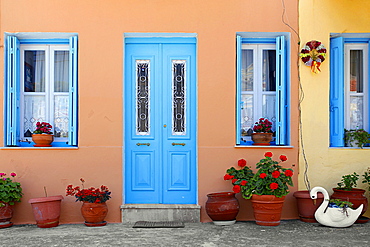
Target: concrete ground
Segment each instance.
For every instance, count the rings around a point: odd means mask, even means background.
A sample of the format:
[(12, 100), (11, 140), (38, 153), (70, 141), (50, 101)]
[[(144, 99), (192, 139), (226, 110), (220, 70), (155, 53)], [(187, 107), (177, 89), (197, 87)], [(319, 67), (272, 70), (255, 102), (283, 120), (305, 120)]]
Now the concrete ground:
[(112, 223), (102, 227), (87, 227), (83, 224), (67, 224), (52, 228), (39, 228), (35, 225), (16, 225), (9, 228), (0, 229), (0, 246), (26, 246), (30, 247), (37, 246), (135, 246), (202, 246), (206, 247), (221, 246), (357, 246), (370, 246), (370, 223), (362, 224), (356, 224), (348, 228), (333, 228), (321, 226), (317, 223), (305, 223), (298, 220), (290, 220), (288, 221), (282, 221), (280, 225), (275, 227), (269, 227), (256, 225), (255, 222), (239, 222), (230, 226), (217, 226), (212, 223), (185, 223), (185, 228), (132, 228), (133, 224)]

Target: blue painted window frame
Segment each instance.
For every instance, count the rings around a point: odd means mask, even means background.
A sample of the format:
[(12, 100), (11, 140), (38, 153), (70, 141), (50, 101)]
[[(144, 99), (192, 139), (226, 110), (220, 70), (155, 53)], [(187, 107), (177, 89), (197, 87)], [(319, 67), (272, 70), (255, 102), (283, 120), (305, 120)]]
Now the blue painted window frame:
[[(344, 80), (345, 67), (344, 56), (344, 47), (345, 43), (353, 43), (370, 44), (370, 38), (346, 37), (338, 36), (340, 37), (332, 37), (330, 40), (330, 84), (329, 103), (330, 125), (330, 147), (345, 147), (344, 136), (345, 117), (344, 114), (345, 109), (344, 102), (345, 87)], [(368, 55), (368, 60), (370, 60), (370, 51)], [(370, 74), (370, 65), (367, 72)], [(370, 91), (366, 92), (370, 95)], [(370, 80), (365, 83), (370, 83)], [(367, 103), (370, 104), (370, 101)]]
[[(277, 117), (276, 122), (276, 132), (275, 141), (271, 143), (272, 145), (281, 146), (289, 145), (290, 138), (289, 125), (289, 114), (290, 108), (289, 104), (290, 100), (289, 98), (290, 70), (290, 52), (288, 44), (289, 44), (289, 35), (280, 33), (276, 34), (270, 33), (267, 34), (263, 33), (242, 33), (236, 35), (236, 112), (236, 145), (247, 146), (254, 144), (250, 141), (242, 141), (241, 134), (241, 112), (242, 108), (241, 95), (241, 64), (242, 44), (276, 44), (276, 113)], [(244, 36), (259, 36), (257, 37), (241, 37)]]
[(20, 107), (19, 103), (20, 97), (20, 44), (69, 44), (69, 61), (70, 59), (69, 70), (69, 129), (68, 142), (53, 142), (53, 147), (69, 147), (78, 145), (78, 76), (77, 72), (78, 64), (78, 36), (74, 35), (68, 38), (36, 39), (18, 39), (17, 35), (6, 35), (5, 48), (5, 83), (4, 87), (5, 93), (4, 116), (5, 114), (4, 129), (4, 146), (11, 147), (33, 147), (34, 143), (22, 142), (20, 140)]

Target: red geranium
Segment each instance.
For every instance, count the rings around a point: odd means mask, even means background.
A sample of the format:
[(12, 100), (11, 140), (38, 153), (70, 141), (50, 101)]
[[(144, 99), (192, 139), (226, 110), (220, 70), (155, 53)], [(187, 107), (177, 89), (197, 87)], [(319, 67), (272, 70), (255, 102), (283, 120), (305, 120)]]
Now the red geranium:
[(224, 180), (229, 180), (235, 177), (233, 176), (228, 175), (230, 174), (225, 174), (224, 176)]
[(273, 155), (272, 152), (266, 152), (265, 155), (265, 157), (270, 157), (270, 159)]
[(287, 177), (292, 177), (293, 175), (293, 171), (289, 170), (287, 170), (286, 169), (285, 174)]
[(239, 160), (238, 161), (238, 165), (239, 167), (243, 167), (246, 166), (247, 162), (245, 161), (247, 160), (241, 159)]
[(287, 161), (287, 156), (283, 155), (280, 155), (280, 159), (282, 162)]
[(273, 171), (272, 174), (273, 179), (274, 178), (278, 178), (280, 176), (280, 172), (278, 171)]
[(233, 179), (232, 182), (233, 184), (239, 180), (237, 179)]
[(270, 189), (274, 190), (278, 188), (278, 184), (276, 183), (271, 183), (270, 185)]
[(246, 180), (242, 180), (240, 184), (240, 185), (244, 186), (248, 183), (247, 182)]
[(84, 179), (81, 178), (80, 180), (82, 183), (83, 190), (79, 186), (73, 187), (72, 185), (68, 185), (66, 189), (66, 196), (74, 196), (78, 199), (75, 201), (80, 201), (94, 203), (103, 203), (110, 199), (111, 198), (110, 194), (111, 194), (107, 186), (102, 185), (98, 188), (91, 187), (87, 189), (84, 189)]
[(263, 179), (266, 178), (267, 174), (266, 173), (262, 173), (258, 176)]
[(234, 185), (233, 190), (235, 193), (239, 193), (241, 190), (241, 189), (240, 185)]

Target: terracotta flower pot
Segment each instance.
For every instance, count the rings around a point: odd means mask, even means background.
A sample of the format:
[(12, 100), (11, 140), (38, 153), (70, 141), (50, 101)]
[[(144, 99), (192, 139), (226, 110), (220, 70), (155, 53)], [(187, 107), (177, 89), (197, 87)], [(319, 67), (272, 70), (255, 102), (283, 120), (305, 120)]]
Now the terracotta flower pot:
[(105, 202), (103, 203), (95, 203), (83, 202), (81, 209), (82, 216), (84, 217), (86, 226), (103, 226), (107, 224), (106, 220), (105, 222), (104, 220), (108, 212), (108, 208)]
[(234, 192), (221, 192), (219, 193), (215, 193), (207, 194), (208, 199), (205, 205), (205, 208), (208, 215), (213, 221), (217, 225), (227, 225), (235, 223), (237, 214), (239, 213), (239, 204)]
[(0, 200), (0, 204), (4, 204), (4, 206), (2, 207), (0, 207), (0, 228), (4, 228), (9, 227), (13, 225), (12, 221), (11, 223), (10, 221), (13, 216), (13, 205), (9, 205), (9, 203), (1, 202)]
[(254, 141), (253, 145), (261, 145), (266, 146), (270, 145), (271, 140), (272, 142), (273, 134), (271, 133), (252, 133), (252, 136), (251, 136), (253, 143)]
[(54, 135), (48, 134), (32, 134), (32, 139), (35, 144), (34, 147), (49, 147), (53, 146), (50, 144), (52, 143), (54, 139)]
[(61, 212), (61, 201), (63, 200), (63, 196), (59, 195), (58, 196), (54, 196), (37, 198), (30, 199), (28, 202), (32, 205), (32, 207), (35, 219), (38, 227), (43, 228), (48, 228), (55, 227), (59, 225), (59, 219)]
[(273, 195), (252, 195), (252, 196), (251, 200), (254, 211), (254, 215), (256, 223), (256, 224), (264, 226), (278, 226), (280, 223), (282, 209), (285, 198), (285, 196), (284, 196), (280, 198)]
[(314, 215), (317, 209), (321, 204), (323, 202), (323, 198), (324, 198), (323, 194), (321, 193), (318, 194), (318, 198), (315, 204), (314, 200), (311, 199), (310, 194), (308, 190), (304, 190), (302, 191), (298, 191), (294, 192), (293, 196), (295, 197), (297, 201), (297, 205), (299, 216), (301, 221), (309, 223), (317, 223), (317, 222)]
[[(353, 208), (358, 208), (362, 203), (364, 206), (360, 217), (367, 211), (368, 205), (368, 201), (365, 195), (366, 190), (354, 188), (352, 190), (348, 191), (335, 188), (333, 188), (334, 193), (332, 194), (330, 198), (333, 199), (339, 199), (353, 203)], [(364, 221), (359, 218), (360, 219), (355, 222), (358, 223), (364, 223), (370, 220), (368, 220), (368, 219), (363, 222)]]

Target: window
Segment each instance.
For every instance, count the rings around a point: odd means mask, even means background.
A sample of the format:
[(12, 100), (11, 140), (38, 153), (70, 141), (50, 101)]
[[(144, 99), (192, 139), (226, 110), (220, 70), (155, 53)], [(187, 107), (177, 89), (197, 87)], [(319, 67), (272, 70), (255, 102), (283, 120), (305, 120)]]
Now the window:
[(6, 59), (5, 64), (6, 78), (5, 82), (6, 94), (5, 109), (6, 113), (5, 130), (5, 146), (13, 146), (32, 147), (32, 133), (37, 122), (48, 122), (53, 126), (54, 138), (53, 146), (77, 146), (77, 36), (72, 36), (66, 39), (22, 39), (17, 36), (9, 35), (6, 41)]
[(261, 117), (269, 119), (273, 124), (274, 140), (273, 145), (288, 145), (288, 96), (287, 89), (289, 79), (287, 68), (288, 61), (287, 50), (287, 38), (283, 35), (270, 34), (265, 37), (259, 38), (254, 38), (255, 33), (240, 33), (237, 37), (237, 108), (236, 145), (252, 145), (251, 136), (253, 125)]
[(368, 97), (369, 93), (368, 81), (369, 79), (369, 47), (370, 38), (365, 38), (337, 37), (331, 39), (330, 56), (331, 56), (330, 65), (330, 146), (337, 147), (344, 147), (344, 129), (364, 129), (369, 131), (369, 101)]

